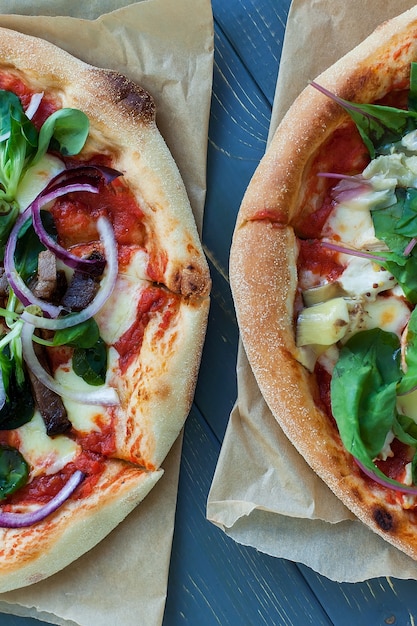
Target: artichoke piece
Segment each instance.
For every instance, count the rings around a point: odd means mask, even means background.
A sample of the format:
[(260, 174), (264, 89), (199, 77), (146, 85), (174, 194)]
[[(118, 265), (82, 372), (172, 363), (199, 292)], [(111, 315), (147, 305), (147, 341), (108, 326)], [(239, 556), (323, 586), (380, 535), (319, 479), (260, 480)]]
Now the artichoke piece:
[(348, 329), (349, 323), (349, 312), (347, 302), (343, 297), (334, 298), (325, 302), (303, 309), (298, 317), (296, 333), (296, 343), (298, 347), (314, 344), (329, 346), (339, 341), (344, 336)]
[(335, 298), (342, 297), (347, 295), (342, 286), (339, 282), (335, 281), (330, 283), (327, 283), (304, 290), (302, 294), (303, 300), (306, 307), (309, 307)]

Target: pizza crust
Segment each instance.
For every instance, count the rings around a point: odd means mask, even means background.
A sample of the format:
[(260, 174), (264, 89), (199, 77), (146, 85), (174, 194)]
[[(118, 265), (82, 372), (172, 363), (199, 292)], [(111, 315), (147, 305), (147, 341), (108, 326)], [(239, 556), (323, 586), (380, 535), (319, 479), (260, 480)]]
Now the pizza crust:
[(55, 514), (48, 517), (44, 521), (25, 529), (0, 529), (0, 593), (33, 584), (59, 571), (91, 549), (113, 530), (146, 496), (163, 474), (162, 470), (146, 472), (120, 461), (109, 461), (94, 491), (88, 498), (78, 499), (69, 499)]
[[(377, 533), (412, 557), (417, 560), (417, 515), (387, 500), (385, 490), (361, 474), (352, 458), (344, 449), (335, 428), (315, 400), (318, 396), (315, 381), (308, 371), (297, 361), (294, 330), (294, 302), (297, 286), (296, 264), (297, 252), (295, 234), (298, 224), (308, 219), (308, 214), (302, 213), (300, 207), (315, 154), (336, 129), (346, 122), (347, 116), (339, 106), (308, 85), (296, 100), (283, 119), (249, 185), (242, 202), (233, 238), (230, 261), (230, 279), (242, 340), (259, 387), (274, 416), (290, 440), (314, 470), (343, 502), (365, 523)], [(417, 6), (397, 18), (382, 25), (365, 41), (317, 78), (317, 82), (342, 98), (359, 102), (374, 102), (394, 90), (408, 87), (410, 62), (417, 60)], [(314, 201), (310, 201), (308, 210), (314, 210)]]

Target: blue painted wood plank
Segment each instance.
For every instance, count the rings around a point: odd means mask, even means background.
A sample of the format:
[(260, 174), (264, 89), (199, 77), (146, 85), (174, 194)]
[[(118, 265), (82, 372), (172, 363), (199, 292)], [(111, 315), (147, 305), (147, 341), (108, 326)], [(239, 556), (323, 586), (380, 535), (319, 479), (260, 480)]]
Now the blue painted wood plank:
[(338, 626), (380, 626), (385, 626), (390, 624), (405, 626), (415, 626), (417, 617), (417, 581), (411, 580), (400, 580), (382, 577), (359, 583), (337, 583), (329, 580), (317, 574), (304, 566), (299, 566), (314, 593), (325, 609), (331, 621)]
[(269, 105), (220, 31), (216, 27), (215, 34), (215, 55), (212, 103), (209, 136), (206, 205), (203, 232), (204, 245), (208, 255), (222, 274), (228, 276), (228, 263), (231, 240), (237, 213), (245, 190), (251, 177), (265, 150), (271, 110)]
[(283, 0), (272, 2), (268, 0), (213, 0), (212, 3), (215, 19), (239, 57), (245, 61), (245, 66), (272, 106), (277, 76), (290, 0)]
[(185, 430), (176, 519), (164, 626), (190, 625), (195, 626), (233, 625), (246, 626), (296, 626), (302, 625), (330, 626), (330, 622), (297, 568), (293, 563), (261, 554), (252, 549), (241, 546), (230, 539), (219, 529), (205, 519), (206, 501), (217, 459), (219, 444), (199, 413), (194, 408), (187, 422)]
[(239, 335), (229, 285), (224, 276), (210, 263), (210, 267), (213, 284), (211, 300), (211, 306), (208, 325), (194, 401), (199, 410), (205, 417), (220, 443), (223, 439), (229, 416), (237, 395), (236, 368), (237, 348)]

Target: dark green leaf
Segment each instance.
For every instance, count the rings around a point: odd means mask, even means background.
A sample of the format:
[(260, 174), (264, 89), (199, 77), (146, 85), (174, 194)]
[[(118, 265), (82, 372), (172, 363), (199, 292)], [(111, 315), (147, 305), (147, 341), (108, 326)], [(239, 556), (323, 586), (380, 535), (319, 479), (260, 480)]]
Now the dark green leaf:
[(13, 356), (11, 356), (7, 346), (4, 350), (0, 352), (0, 365), (2, 372), (3, 382), (6, 393), (6, 401), (0, 411), (0, 430), (11, 430), (19, 427), (31, 420), (34, 414), (35, 406), (30, 383), (27, 376), (21, 376), (20, 365)]
[(396, 416), (396, 386), (400, 377), (399, 356), (399, 339), (393, 334), (377, 329), (358, 333), (351, 338), (342, 349), (334, 370), (331, 383), (331, 395), (332, 411), (338, 426), (341, 438), (347, 450), (363, 462), (367, 460), (357, 455), (366, 453), (368, 460), (376, 457), (382, 448)]
[(68, 345), (73, 347), (86, 348), (91, 348), (96, 344), (100, 337), (98, 325), (93, 318), (91, 318), (80, 324), (64, 329), (56, 331), (53, 341), (53, 346)]
[(104, 384), (107, 370), (107, 350), (106, 345), (100, 337), (99, 339), (93, 347), (85, 349), (81, 348), (75, 348), (73, 356), (73, 368), (75, 373), (86, 381), (88, 384), (97, 386), (103, 384)]
[(0, 445), (0, 499), (2, 500), (16, 491), (28, 482), (29, 468), (24, 458), (17, 449), (8, 446)]
[[(27, 280), (31, 277), (36, 274), (38, 265), (38, 257), (40, 252), (46, 249), (39, 239), (33, 227), (32, 220), (30, 217), (23, 225), (19, 232), (15, 253), (15, 260), (16, 268), (23, 280)], [(55, 237), (56, 232), (52, 216), (48, 211), (42, 211), (41, 214), (43, 224), (48, 233)]]
[(417, 112), (417, 63), (413, 62), (412, 61), (410, 71), (410, 85), (408, 101), (408, 109), (411, 111)]

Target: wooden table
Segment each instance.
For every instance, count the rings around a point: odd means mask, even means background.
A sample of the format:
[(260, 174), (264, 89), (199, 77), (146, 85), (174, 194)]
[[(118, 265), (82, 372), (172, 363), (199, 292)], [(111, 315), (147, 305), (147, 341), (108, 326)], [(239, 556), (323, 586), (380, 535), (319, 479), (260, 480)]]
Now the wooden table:
[[(286, 626), (331, 626), (382, 626), (387, 625), (414, 626), (417, 621), (417, 582), (382, 578), (358, 584), (340, 584), (332, 582), (301, 565), (264, 555), (236, 544), (205, 519), (206, 501), (229, 415), (236, 396), (236, 360), (238, 333), (228, 281), (228, 254), (236, 215), (246, 186), (265, 149), (285, 26), (290, 0), (212, 0), (215, 22), (215, 62), (208, 158), (208, 187), (203, 238), (212, 273), (213, 295), (208, 331), (194, 404), (185, 429), (176, 520), (164, 626), (254, 626), (263, 625)], [(0, 614), (0, 626), (39, 626), (42, 622)]]

